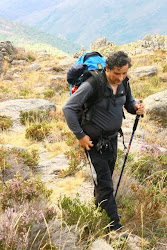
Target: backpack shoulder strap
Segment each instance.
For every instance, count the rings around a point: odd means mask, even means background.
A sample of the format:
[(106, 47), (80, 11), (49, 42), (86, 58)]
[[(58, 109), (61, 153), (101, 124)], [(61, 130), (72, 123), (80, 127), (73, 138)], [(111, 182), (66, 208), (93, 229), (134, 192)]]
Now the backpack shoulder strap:
[(129, 85), (129, 79), (130, 78), (126, 77), (123, 82), (123, 83), (125, 90), (125, 95), (129, 94), (128, 93)]
[(87, 81), (92, 85), (93, 89), (93, 94), (89, 99), (91, 100), (89, 101), (91, 105), (91, 101), (93, 103), (96, 103), (100, 101), (104, 96), (104, 92), (106, 88), (107, 85), (106, 84), (105, 76), (103, 71), (93, 70), (86, 72), (87, 76), (85, 77), (87, 77)]

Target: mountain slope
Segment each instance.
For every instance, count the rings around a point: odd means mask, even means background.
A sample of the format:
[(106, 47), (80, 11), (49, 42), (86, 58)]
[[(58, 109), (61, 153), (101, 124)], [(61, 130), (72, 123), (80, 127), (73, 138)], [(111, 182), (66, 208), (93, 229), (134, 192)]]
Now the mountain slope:
[(145, 35), (150, 34), (158, 33), (165, 36), (167, 32), (166, 26), (167, 20), (166, 14), (167, 8), (166, 0), (119, 0), (121, 1), (111, 0), (96, 1), (90, 0), (58, 0), (54, 1), (46, 0), (28, 0), (25, 2), (21, 2), (21, 0), (1, 0), (0, 7), (3, 16), (8, 15), (8, 18), (18, 20), (29, 25), (35, 26), (49, 33), (83, 45), (87, 47), (92, 42), (99, 37), (105, 36), (108, 41), (112, 41), (116, 44), (123, 44), (142, 39)]
[(0, 18), (0, 41), (8, 40), (13, 41), (14, 45), (32, 48), (34, 47), (36, 50), (39, 46), (39, 49), (43, 49), (48, 47), (48, 49), (56, 51), (60, 50), (69, 53), (73, 54), (75, 52), (79, 50), (79, 47), (65, 40), (59, 38), (55, 36), (36, 29), (37, 28), (31, 28), (27, 26), (21, 24), (17, 22), (12, 22), (2, 18)]

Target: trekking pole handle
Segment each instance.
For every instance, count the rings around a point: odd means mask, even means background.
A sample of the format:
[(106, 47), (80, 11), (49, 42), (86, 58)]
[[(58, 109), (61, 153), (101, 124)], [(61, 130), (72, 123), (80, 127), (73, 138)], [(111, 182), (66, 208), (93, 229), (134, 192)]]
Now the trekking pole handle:
[(136, 131), (137, 127), (139, 121), (140, 115), (136, 115), (136, 117), (133, 128), (133, 132)]

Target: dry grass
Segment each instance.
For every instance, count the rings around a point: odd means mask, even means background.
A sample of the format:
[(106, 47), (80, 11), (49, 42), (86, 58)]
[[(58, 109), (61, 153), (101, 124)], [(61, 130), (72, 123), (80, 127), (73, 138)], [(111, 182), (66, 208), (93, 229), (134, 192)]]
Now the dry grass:
[[(53, 119), (51, 123), (52, 127), (52, 137), (39, 143), (26, 139), (24, 133), (4, 132), (0, 134), (0, 143), (4, 145), (6, 144), (10, 144), (28, 149), (36, 149), (41, 152), (49, 152), (51, 153), (48, 159), (64, 153), (71, 148), (66, 143), (67, 138), (74, 143), (74, 139), (68, 134), (63, 136), (62, 133), (69, 131), (62, 112), (62, 107), (69, 97), (69, 92), (66, 86), (66, 82), (62, 81), (60, 85), (63, 89), (63, 91), (56, 92), (56, 95), (49, 99), (52, 103), (56, 105), (56, 112), (52, 114)], [(119, 210), (121, 202), (126, 202), (125, 198), (129, 199), (125, 209), (122, 221), (126, 222), (128, 230), (138, 233), (142, 238), (144, 243), (146, 237), (145, 232), (146, 226), (147, 228), (154, 239), (154, 228), (150, 225), (157, 215), (156, 204), (152, 200), (148, 190), (141, 189), (141, 192), (134, 192), (135, 188), (138, 182), (134, 177), (127, 172), (124, 175), (119, 190), (117, 198), (119, 202)], [(41, 64), (42, 70), (38, 72), (26, 72), (18, 73), (23, 78), (23, 83), (21, 84), (16, 81), (9, 85), (4, 80), (1, 84), (1, 99), (6, 98), (10, 99), (19, 98), (22, 93), (23, 98), (44, 98), (43, 92), (56, 86), (51, 85), (49, 78), (53, 75), (42, 71), (46, 67), (54, 66), (56, 67), (59, 60), (58, 55), (56, 58), (52, 55), (48, 60), (36, 60), (35, 62)], [(131, 84), (136, 98), (143, 98), (149, 94), (160, 91), (167, 87), (166, 83), (160, 80), (161, 77), (165, 77), (165, 73), (162, 72), (166, 59), (167, 52), (156, 51), (154, 55), (146, 56), (137, 56), (133, 58), (133, 69), (139, 66), (154, 65), (158, 67), (158, 73), (157, 78), (145, 78), (139, 81), (138, 80)], [(85, 171), (79, 171), (75, 176), (58, 179), (47, 183), (47, 186), (52, 188), (54, 190), (51, 199), (52, 203), (56, 204), (60, 194), (66, 194), (73, 197), (88, 177), (90, 181), (90, 175)], [(140, 124), (145, 132), (146, 142), (150, 144), (154, 143), (165, 147), (164, 134), (159, 132), (155, 123), (155, 121), (150, 121), (147, 115), (141, 120)], [(158, 205), (161, 210), (161, 218), (159, 218), (159, 227), (162, 233), (162, 225), (166, 225), (165, 208)], [(114, 249), (127, 249), (127, 243), (123, 244), (119, 242), (112, 242)], [(46, 221), (44, 220), (47, 233), (50, 237), (49, 229)], [(4, 71), (8, 71), (9, 67), (7, 61), (4, 66)], [(115, 171), (114, 179), (117, 184), (118, 173)], [(130, 220), (129, 215), (131, 208), (134, 213)], [(164, 198), (167, 195), (163, 189), (163, 191)], [(38, 54), (34, 53), (33, 56), (37, 58)], [(89, 242), (94, 240), (94, 234)], [(150, 215), (150, 220), (148, 224), (147, 219)], [(15, 67), (21, 69), (20, 65)], [(25, 69), (31, 64), (28, 63)], [(161, 199), (159, 195), (156, 199)], [(143, 249), (145, 247), (143, 242)], [(130, 203), (132, 200), (134, 203)]]

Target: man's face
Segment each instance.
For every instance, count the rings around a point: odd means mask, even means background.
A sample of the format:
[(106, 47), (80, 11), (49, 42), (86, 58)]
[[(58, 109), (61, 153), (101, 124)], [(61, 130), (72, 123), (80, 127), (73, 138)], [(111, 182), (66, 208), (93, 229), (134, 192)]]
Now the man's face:
[(128, 72), (129, 66), (128, 68), (128, 64), (120, 68), (115, 66), (113, 69), (109, 69), (107, 65), (106, 68), (106, 76), (109, 83), (109, 84), (114, 85), (120, 85), (122, 81), (126, 78)]

